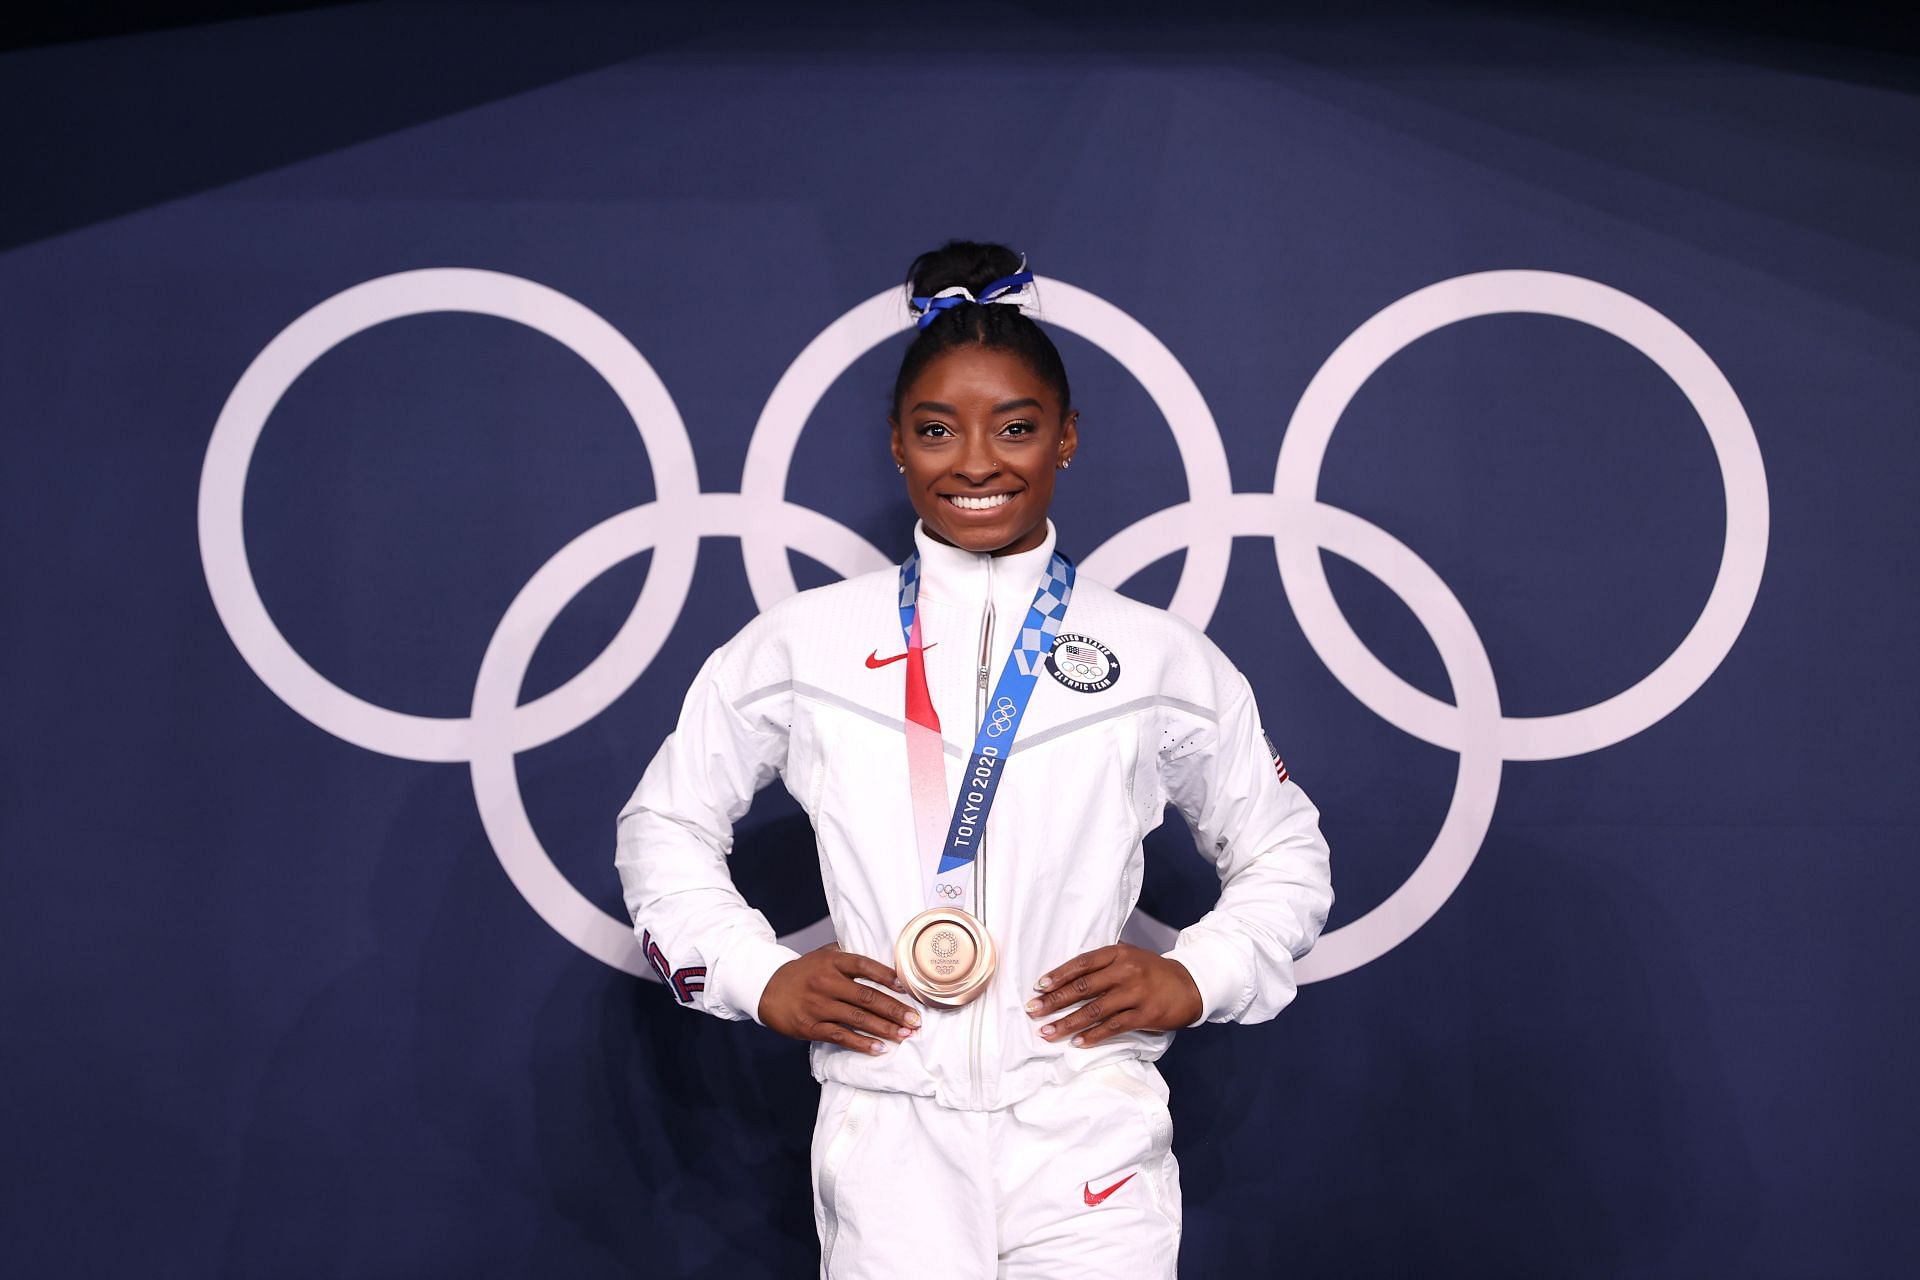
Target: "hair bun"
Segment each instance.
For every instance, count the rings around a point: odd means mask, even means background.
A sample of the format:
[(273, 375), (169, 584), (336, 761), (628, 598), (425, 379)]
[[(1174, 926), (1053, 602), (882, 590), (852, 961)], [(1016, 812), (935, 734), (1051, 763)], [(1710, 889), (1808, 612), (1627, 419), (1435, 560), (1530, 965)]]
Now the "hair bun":
[(907, 388), (937, 357), (960, 346), (977, 345), (1013, 353), (1056, 392), (1063, 413), (1073, 406), (1067, 376), (1057, 348), (1028, 311), (1034, 302), (1033, 279), (1024, 257), (1002, 244), (955, 240), (914, 259), (906, 280), (907, 312), (915, 318), (915, 334), (903, 356), (892, 399), (896, 416)]
[(908, 296), (931, 296), (944, 289), (960, 286), (976, 295), (993, 283), (1020, 271), (1024, 260), (1021, 255), (1001, 244), (954, 240), (937, 249), (921, 254), (909, 268), (906, 283)]

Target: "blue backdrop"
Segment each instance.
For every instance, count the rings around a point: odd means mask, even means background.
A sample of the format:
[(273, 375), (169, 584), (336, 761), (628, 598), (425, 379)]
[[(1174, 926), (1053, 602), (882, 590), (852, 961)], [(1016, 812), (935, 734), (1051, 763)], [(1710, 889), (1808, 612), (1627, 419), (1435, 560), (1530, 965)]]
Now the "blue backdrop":
[[(1444, 861), (1462, 878), (1270, 1024), (1189, 1031), (1168, 1056), (1191, 1274), (1886, 1274), (1920, 1247), (1911, 1201), (1915, 859), (1915, 536), (1920, 106), (1910, 87), (1688, 46), (1633, 28), (1498, 15), (1084, 28), (1010, 9), (943, 18), (680, 19), (355, 7), (0, 57), (10, 106), (38, 105), (13, 142), (0, 294), (6, 679), (0, 913), (0, 1254), (13, 1274), (801, 1276), (816, 1264), (805, 1161), (816, 1095), (801, 1044), (697, 1015), (576, 943), (605, 926), (528, 900), (548, 859), (587, 906), (618, 915), (612, 824), (704, 655), (760, 608), (737, 531), (676, 540), (690, 592), (640, 596), (670, 550), (629, 555), (555, 608), (518, 697), (585, 689), (577, 715), (466, 722), (507, 608), (563, 546), (670, 487), (738, 494), (770, 395), (807, 345), (949, 235), (1012, 242), (1067, 300), (1084, 290), (1150, 331), (1198, 395), (1170, 409), (1140, 375), (1153, 344), (1061, 328), (1084, 444), (1054, 509), (1065, 549), (1087, 558), (1155, 512), (1165, 543), (1125, 589), (1167, 605), (1209, 541), (1232, 552), (1208, 629), (1249, 676), (1291, 772), (1323, 810), (1344, 928)], [(785, 499), (898, 556), (910, 516), (884, 448), (885, 397), (902, 339), (828, 350), (825, 394), (802, 409)], [(1315, 377), (1386, 313), (1310, 492), (1416, 555), (1428, 574), (1312, 552), (1307, 508), (1189, 501), (1193, 449), (1216, 452), (1221, 492), (1265, 493)], [(824, 914), (806, 823), (776, 787), (742, 828), (736, 878), (784, 933)], [(1143, 911), (1178, 926), (1206, 909), (1216, 885), (1177, 821), (1152, 840)], [(1635, 717), (1613, 703), (1681, 648), (1725, 573), (1748, 575), (1702, 632), (1717, 650)], [(1426, 624), (1455, 602), (1499, 701), (1469, 718)], [(750, 517), (803, 587), (842, 570), (769, 503)], [(1338, 615), (1282, 584), (1268, 517), (1325, 569)], [(638, 600), (659, 649), (628, 674), (592, 670)], [(269, 345), (323, 303), (348, 320), (303, 363)], [(214, 427), (249, 403), (266, 416), (250, 461)], [(621, 399), (652, 372), (641, 426), (691, 454), (671, 472)], [(428, 268), (499, 273), (401, 277), (386, 321), (354, 286)], [(232, 612), (220, 594), (243, 553), (264, 613)], [(1438, 284), (1423, 336), (1389, 308)], [(240, 465), (245, 516), (219, 523), (220, 485)], [(1545, 305), (1556, 288), (1612, 317), (1613, 329)], [(1544, 746), (1524, 730), (1607, 703)], [(504, 310), (443, 308), (471, 282)], [(262, 655), (271, 629), (311, 671)], [(278, 371), (284, 395), (235, 390)]]

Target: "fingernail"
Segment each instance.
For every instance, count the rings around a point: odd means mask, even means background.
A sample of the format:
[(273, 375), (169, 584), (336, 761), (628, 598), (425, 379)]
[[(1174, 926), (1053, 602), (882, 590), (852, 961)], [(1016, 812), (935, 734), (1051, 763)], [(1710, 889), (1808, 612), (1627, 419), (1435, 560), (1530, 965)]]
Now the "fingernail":
[(1043, 1006), (1042, 1001), (1038, 999), (1032, 999), (1027, 1002), (1025, 1006), (1026, 1010), (1030, 1013), (1035, 1013), (1041, 1010)]
[(917, 1012), (911, 1010), (906, 1014), (906, 1019), (910, 1026), (917, 1027), (921, 1025), (923, 1021), (921, 1015)]
[(1084, 1037), (1080, 1036), (1075, 1036), (1071, 1042), (1074, 1047), (1084, 1047), (1085, 1043)]
[(874, 1041), (871, 1052), (877, 1054), (883, 1054), (889, 1051), (893, 1047), (889, 1042), (879, 1041)]
[(894, 1030), (897, 1037), (903, 1039), (914, 1033), (912, 1027), (899, 1027)]
[(908, 990), (904, 984), (896, 981), (893, 985), (895, 990), (904, 993)]
[(1056, 1034), (1056, 1029), (1053, 1025), (1042, 1026), (1040, 1034), (1044, 1037), (1051, 1038)]
[(1035, 984), (1036, 988), (1043, 991), (1049, 988), (1053, 981), (1047, 977), (1042, 977)]

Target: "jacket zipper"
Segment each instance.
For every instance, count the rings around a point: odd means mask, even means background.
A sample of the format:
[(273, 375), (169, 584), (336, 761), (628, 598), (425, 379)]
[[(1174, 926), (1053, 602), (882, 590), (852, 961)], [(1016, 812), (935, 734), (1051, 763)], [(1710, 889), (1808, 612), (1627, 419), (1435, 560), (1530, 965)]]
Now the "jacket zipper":
[[(986, 714), (994, 616), (993, 577), (993, 559), (990, 554), (987, 558), (987, 584), (985, 602), (982, 615), (976, 684), (976, 714), (974, 736), (976, 742)], [(981, 1072), (980, 1061), (981, 1021), (979, 1008), (983, 1001), (977, 999), (969, 1003), (970, 1027), (969, 1033), (970, 1053), (969, 1084), (975, 1106), (982, 1103), (980, 1084)], [(974, 886), (973, 903), (977, 919), (985, 926), (986, 918), (984, 859), (985, 832), (983, 828), (979, 836), (974, 863)]]

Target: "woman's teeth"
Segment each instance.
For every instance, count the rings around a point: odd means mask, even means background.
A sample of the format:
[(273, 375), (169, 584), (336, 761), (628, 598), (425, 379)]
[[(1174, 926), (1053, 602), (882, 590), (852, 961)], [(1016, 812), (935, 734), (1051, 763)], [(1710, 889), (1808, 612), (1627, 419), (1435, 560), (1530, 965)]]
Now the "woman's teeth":
[(964, 510), (985, 510), (1000, 506), (1011, 500), (1012, 493), (1003, 493), (995, 495), (978, 497), (958, 495), (945, 495), (947, 501)]

